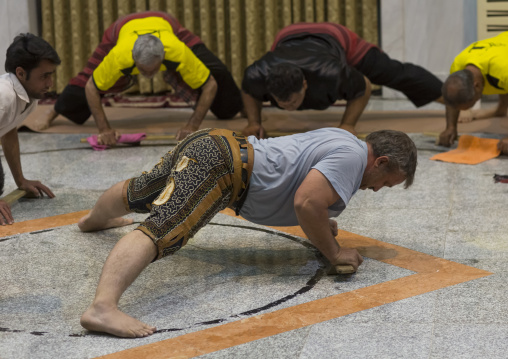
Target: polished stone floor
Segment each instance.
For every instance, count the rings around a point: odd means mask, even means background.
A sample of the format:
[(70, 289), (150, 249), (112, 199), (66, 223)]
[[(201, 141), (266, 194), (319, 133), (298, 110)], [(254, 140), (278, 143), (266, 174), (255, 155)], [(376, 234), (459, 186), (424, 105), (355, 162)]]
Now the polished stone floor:
[[(52, 228), (50, 218), (44, 229), (20, 233), (7, 233), (6, 227), (0, 227), (0, 358), (92, 358), (126, 350), (119, 358), (164, 358), (164, 339), (184, 339), (188, 335), (214, 330), (202, 358), (504, 358), (508, 349), (508, 207), (508, 184), (494, 183), (493, 174), (508, 174), (508, 157), (501, 157), (473, 166), (429, 161), (430, 156), (447, 149), (434, 145), (435, 138), (414, 132), (412, 136), (419, 149), (419, 163), (414, 185), (405, 191), (401, 186), (376, 192), (360, 190), (338, 221), (341, 229), (387, 243), (490, 272), (481, 278), (450, 285), (446, 284), (436, 290), (419, 289), (400, 287), (397, 292), (409, 291), (404, 299), (393, 301), (388, 298), (391, 293), (379, 293), (387, 302), (290, 330), (282, 328), (258, 340), (254, 329), (227, 339), (226, 326), (249, 320), (315, 303), (316, 317), (330, 308), (318, 308), (323, 299), (364, 289), (377, 288), (412, 275), (413, 270), (368, 257), (354, 276), (323, 276), (323, 260), (306, 240), (294, 235), (267, 229), (224, 214), (219, 214), (174, 256), (150, 265), (122, 298), (120, 305), (124, 311), (158, 328), (159, 332), (148, 338), (132, 340), (86, 332), (79, 324), (79, 317), (91, 301), (105, 258), (118, 239), (133, 229), (135, 225), (93, 233), (82, 234), (74, 223)], [(26, 178), (42, 180), (57, 196), (53, 199), (21, 199), (11, 208), (17, 223), (90, 209), (103, 191), (113, 184), (150, 169), (172, 145), (162, 142), (96, 152), (78, 141), (83, 135), (20, 133), (22, 164)], [(6, 193), (16, 189), (2, 153), (1, 159), (6, 171)], [(219, 351), (213, 342), (230, 339)], [(148, 344), (130, 357), (127, 350)], [(145, 217), (136, 213), (133, 218), (139, 222)], [(476, 134), (496, 138), (501, 136)]]

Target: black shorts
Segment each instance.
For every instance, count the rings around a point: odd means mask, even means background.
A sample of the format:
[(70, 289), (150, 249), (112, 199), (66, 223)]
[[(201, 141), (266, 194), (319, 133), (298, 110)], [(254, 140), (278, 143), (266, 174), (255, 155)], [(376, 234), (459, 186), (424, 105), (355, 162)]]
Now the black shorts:
[(412, 103), (417, 107), (425, 105), (441, 97), (442, 81), (425, 69), (419, 66), (409, 63), (403, 63), (392, 59), (386, 54), (377, 48), (371, 48), (355, 67), (358, 70), (363, 74), (374, 84), (388, 87), (399, 91), (405, 94)]

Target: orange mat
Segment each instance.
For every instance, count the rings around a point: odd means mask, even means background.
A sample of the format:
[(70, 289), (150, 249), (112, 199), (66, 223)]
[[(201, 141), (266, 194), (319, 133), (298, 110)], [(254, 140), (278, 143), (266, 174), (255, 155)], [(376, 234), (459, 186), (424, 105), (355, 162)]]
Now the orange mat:
[(491, 139), (481, 138), (469, 135), (461, 135), (459, 140), (457, 149), (435, 155), (430, 160), (437, 160), (447, 162), (463, 164), (472, 164), (472, 165), (480, 163), (496, 157), (500, 155), (500, 151), (497, 147), (499, 140), (497, 139)]

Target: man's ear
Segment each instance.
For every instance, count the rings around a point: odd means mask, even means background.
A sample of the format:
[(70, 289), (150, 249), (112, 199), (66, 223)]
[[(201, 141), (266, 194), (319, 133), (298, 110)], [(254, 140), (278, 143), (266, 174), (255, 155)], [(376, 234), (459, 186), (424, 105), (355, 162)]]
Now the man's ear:
[(474, 82), (474, 86), (475, 92), (479, 93), (483, 92), (483, 82), (479, 80), (475, 80)]
[(386, 156), (379, 156), (381, 157), (377, 157), (374, 163), (374, 166), (377, 167), (383, 167), (389, 164), (389, 158)]
[(302, 87), (304, 90), (305, 92), (308, 86), (306, 79), (304, 78), (302, 85)]
[(18, 79), (23, 80), (25, 80), (26, 76), (26, 72), (23, 68), (18, 66), (15, 70), (15, 73)]

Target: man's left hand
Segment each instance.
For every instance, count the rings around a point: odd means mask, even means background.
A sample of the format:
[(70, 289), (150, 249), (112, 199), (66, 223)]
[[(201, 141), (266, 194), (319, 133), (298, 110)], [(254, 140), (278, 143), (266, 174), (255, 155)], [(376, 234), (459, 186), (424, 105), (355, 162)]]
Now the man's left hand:
[(176, 138), (178, 141), (182, 140), (190, 134), (198, 130), (198, 127), (197, 127), (190, 125), (187, 124), (179, 130), (176, 136)]
[(118, 132), (113, 129), (109, 128), (100, 132), (97, 138), (98, 145), (115, 146), (120, 135)]
[(0, 200), (0, 225), (11, 224), (15, 223), (14, 222), (9, 205), (4, 201)]
[(41, 196), (42, 198), (45, 193), (49, 198), (54, 198), (55, 196), (51, 190), (40, 182), (41, 181), (36, 181), (24, 179), (20, 186), (19, 185), (19, 189), (25, 190), (27, 192), (31, 193), (36, 197), (40, 198)]
[(501, 154), (506, 155), (508, 155), (508, 137), (506, 137), (502, 139), (498, 142), (498, 148), (501, 152)]

